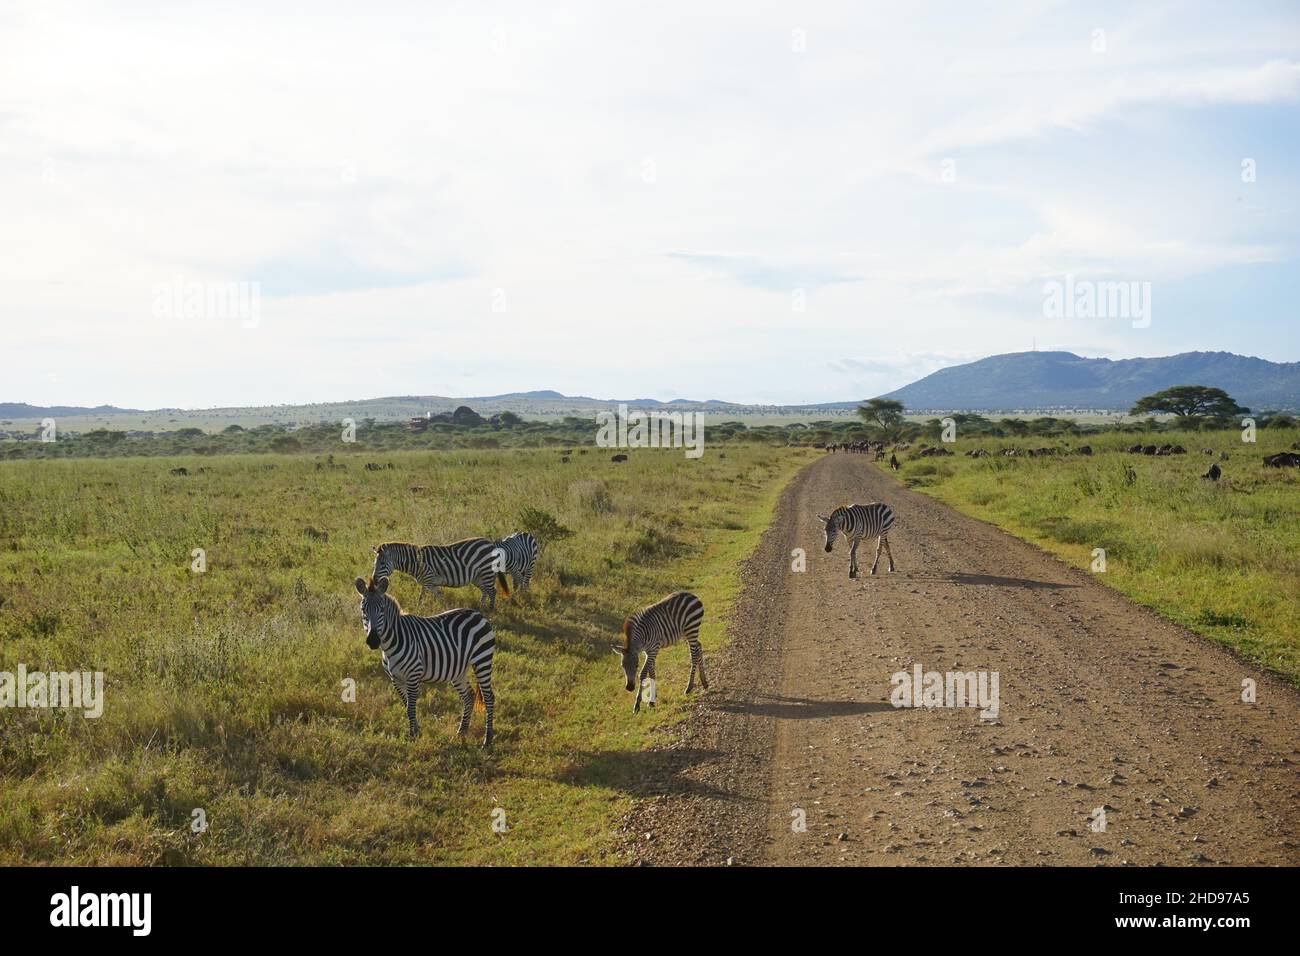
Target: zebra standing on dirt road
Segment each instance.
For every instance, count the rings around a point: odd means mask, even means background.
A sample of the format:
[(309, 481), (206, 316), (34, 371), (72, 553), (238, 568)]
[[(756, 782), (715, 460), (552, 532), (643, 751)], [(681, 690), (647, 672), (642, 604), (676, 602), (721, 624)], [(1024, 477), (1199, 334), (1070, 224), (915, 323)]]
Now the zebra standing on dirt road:
[[(404, 614), (396, 600), (387, 594), (388, 578), (356, 579), (354, 584), (361, 597), (361, 612), (368, 647), (382, 650), (382, 665), (406, 707), (409, 737), (413, 739), (420, 733), (415, 710), (423, 683), (451, 683), (464, 705), (457, 733), (463, 736), (468, 730), (472, 708), (485, 711), (484, 747), (490, 747), (493, 739), (494, 697), (491, 675), (495, 638), (490, 622), (479, 612), (471, 609), (454, 609), (429, 618)], [(472, 670), (472, 685), (466, 674)]]
[(469, 538), (446, 546), (432, 545), (421, 547), (412, 544), (393, 542), (381, 544), (373, 549), (375, 556), (372, 578), (387, 580), (394, 570), (409, 574), (438, 599), (443, 600), (439, 587), (460, 587), (472, 584), (478, 586), (491, 611), (495, 609), (497, 586), (508, 598), (509, 587), (504, 574), (494, 567), (494, 544), (485, 538)]
[[(656, 657), (661, 649), (685, 640), (689, 646), (691, 657), (691, 669), (685, 693), (693, 692), (697, 670), (702, 687), (709, 689), (704, 671), (699, 632), (704, 610), (701, 600), (693, 594), (683, 591), (671, 594), (660, 601), (635, 612), (625, 619), (623, 643), (610, 645), (620, 657), (628, 691), (638, 690), (632, 712), (639, 712), (646, 678), (652, 681), (649, 705), (655, 706), (654, 682)], [(646, 656), (638, 682), (637, 667), (643, 650)]]
[(882, 547), (888, 558), (888, 571), (893, 572), (895, 568), (887, 537), (894, 520), (893, 512), (886, 504), (876, 502), (861, 505), (841, 506), (833, 511), (829, 516), (818, 514), (818, 518), (825, 526), (825, 552), (831, 552), (837, 534), (842, 534), (851, 541), (849, 578), (857, 578), (858, 567), (856, 559), (856, 551), (863, 537), (877, 536), (876, 554), (869, 573), (875, 575)]
[(536, 538), (529, 532), (517, 532), (506, 537), (496, 543), (498, 558), (495, 570), (511, 575), (514, 590), (522, 592), (527, 589), (532, 573), (540, 552), (540, 546)]

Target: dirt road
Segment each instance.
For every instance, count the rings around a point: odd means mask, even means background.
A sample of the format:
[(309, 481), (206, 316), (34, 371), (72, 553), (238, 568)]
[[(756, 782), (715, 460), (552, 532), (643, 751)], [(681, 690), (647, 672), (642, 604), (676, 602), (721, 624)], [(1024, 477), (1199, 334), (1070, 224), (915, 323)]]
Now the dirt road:
[[(748, 566), (728, 648), (708, 661), (711, 687), (647, 762), (648, 792), (625, 822), (638, 861), (651, 864), (1060, 865), (1300, 864), (1300, 695), (1280, 681), (1122, 597), (1089, 576), (984, 523), (903, 488), (860, 455), (833, 454), (812, 463), (785, 490), (771, 527)], [(815, 514), (841, 504), (876, 500), (892, 505), (898, 522), (890, 538), (898, 572), (868, 576), (874, 541), (860, 548), (861, 578), (849, 580), (847, 548), (841, 541), (829, 555)], [(999, 697), (995, 721), (971, 707), (895, 708), (891, 676), (917, 664), (926, 672), (997, 672)], [(805, 573), (790, 569), (795, 547), (808, 553)], [(1245, 679), (1256, 681), (1256, 704), (1241, 701)]]

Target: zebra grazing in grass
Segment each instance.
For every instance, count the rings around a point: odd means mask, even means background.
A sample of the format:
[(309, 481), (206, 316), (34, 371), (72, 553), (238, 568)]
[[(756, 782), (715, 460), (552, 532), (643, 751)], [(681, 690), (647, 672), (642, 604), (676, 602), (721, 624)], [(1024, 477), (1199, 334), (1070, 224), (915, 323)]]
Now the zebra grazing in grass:
[(510, 592), (504, 573), (495, 568), (493, 543), (483, 538), (469, 538), (446, 546), (432, 545), (421, 547), (405, 543), (384, 543), (374, 548), (375, 560), (372, 577), (387, 580), (394, 570), (409, 574), (441, 602), (442, 596), (439, 587), (460, 587), (472, 584), (478, 587), (491, 610), (495, 609), (497, 586), (507, 598)]
[[(702, 687), (709, 689), (703, 666), (702, 651), (698, 634), (704, 611), (702, 601), (692, 594), (683, 591), (671, 594), (660, 601), (633, 613), (624, 621), (624, 640), (610, 646), (620, 657), (628, 691), (638, 690), (632, 711), (639, 712), (645, 679), (649, 678), (653, 684), (649, 704), (655, 706), (654, 682), (656, 657), (661, 649), (684, 639), (690, 648), (692, 666), (685, 694), (693, 692), (697, 670)], [(646, 654), (639, 682), (636, 675), (641, 652)]]
[(510, 535), (496, 543), (496, 547), (500, 553), (496, 570), (511, 575), (514, 590), (521, 592), (526, 590), (540, 552), (540, 546), (536, 538), (529, 532), (519, 532)]
[[(415, 708), (424, 683), (450, 683), (459, 694), (463, 707), (457, 734), (466, 735), (473, 708), (486, 712), (483, 747), (490, 747), (493, 741), (494, 695), (491, 682), (495, 635), (489, 622), (480, 612), (470, 609), (454, 609), (428, 618), (403, 613), (396, 600), (387, 594), (388, 579), (355, 579), (355, 587), (362, 597), (361, 612), (368, 647), (382, 650), (382, 665), (406, 707), (410, 739), (419, 735)], [(472, 670), (472, 683), (466, 676)]]
[(895, 568), (887, 537), (894, 520), (893, 511), (883, 503), (874, 502), (863, 505), (840, 506), (828, 516), (818, 514), (818, 518), (825, 526), (825, 552), (831, 552), (836, 536), (841, 533), (851, 542), (849, 578), (857, 578), (858, 570), (856, 552), (860, 541), (865, 537), (877, 536), (876, 554), (869, 573), (875, 575), (882, 547), (888, 558), (888, 571), (893, 572)]

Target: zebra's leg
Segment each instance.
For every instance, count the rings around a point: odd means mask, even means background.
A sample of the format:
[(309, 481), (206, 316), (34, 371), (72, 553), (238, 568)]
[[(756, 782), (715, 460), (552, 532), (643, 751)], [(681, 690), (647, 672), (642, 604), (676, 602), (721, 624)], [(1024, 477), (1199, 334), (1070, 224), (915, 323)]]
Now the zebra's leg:
[(495, 571), (488, 578), (481, 580), (477, 583), (482, 595), (482, 599), (488, 603), (489, 611), (495, 611), (496, 596)]
[(888, 561), (888, 570), (891, 574), (895, 571), (895, 567), (887, 536), (882, 537), (884, 548)]
[(708, 684), (703, 667), (702, 648), (697, 638), (689, 638), (688, 643), (692, 661), (691, 673), (685, 693), (690, 694), (694, 688), (696, 673), (698, 673), (701, 685), (704, 689), (708, 690)]
[(870, 575), (875, 575), (877, 572), (877, 568), (882, 548), (884, 544), (884, 536), (882, 535), (878, 537), (874, 560), (870, 570)]
[[(644, 683), (647, 678), (654, 680), (654, 672), (655, 652), (647, 652), (645, 661), (638, 680), (637, 695), (633, 709), (634, 713), (639, 713), (643, 695)], [(654, 707), (654, 702), (650, 701), (650, 706)]]
[(420, 694), (420, 683), (417, 679), (407, 683), (404, 695), (409, 726), (408, 734), (410, 739), (415, 739), (419, 733), (419, 727), (416, 717), (417, 702)]
[(858, 575), (858, 568), (856, 558), (856, 554), (861, 538), (854, 538), (851, 540), (850, 553), (850, 562), (849, 579), (855, 579)]
[(470, 722), (473, 707), (474, 697), (465, 678), (462, 676), (459, 681), (453, 684), (462, 702), (462, 713), (457, 732), (458, 736), (463, 736), (467, 733)]
[(485, 713), (485, 734), (482, 744), (483, 748), (490, 748), (494, 738), (494, 693), (491, 678), (491, 664), (490, 660), (476, 669), (475, 676)]

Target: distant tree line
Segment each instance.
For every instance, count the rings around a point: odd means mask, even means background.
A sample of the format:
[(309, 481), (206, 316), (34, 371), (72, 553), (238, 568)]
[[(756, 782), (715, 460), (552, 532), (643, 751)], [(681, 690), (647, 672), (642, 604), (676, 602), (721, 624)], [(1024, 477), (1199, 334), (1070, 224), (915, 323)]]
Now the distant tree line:
[[(250, 454), (331, 454), (350, 451), (377, 453), (401, 450), (441, 450), (525, 447), (594, 448), (597, 430), (593, 417), (571, 416), (548, 421), (526, 420), (508, 411), (485, 419), (466, 407), (451, 413), (403, 421), (358, 420), (347, 442), (343, 423), (319, 423), (296, 427), (274, 423), (246, 428), (235, 423), (213, 434), (194, 427), (162, 432), (130, 432), (102, 429), (79, 433), (59, 433), (55, 442), (42, 442), (35, 433), (19, 441), (0, 441), (0, 456), (9, 459)], [(1219, 389), (1181, 385), (1141, 399), (1129, 414), (1149, 417), (1131, 422), (1083, 423), (1062, 417), (988, 417), (968, 412), (949, 415), (961, 438), (1069, 437), (1111, 431), (1141, 433), (1239, 428), (1241, 417), (1249, 412)], [(944, 419), (935, 417), (921, 423), (907, 419), (905, 406), (895, 400), (875, 398), (858, 407), (858, 418), (777, 425), (748, 425), (740, 420), (706, 423), (705, 449), (741, 442), (800, 447), (878, 440), (893, 442), (943, 438)], [(1295, 428), (1296, 418), (1271, 411), (1253, 415), (1258, 428)], [(1154, 416), (1173, 416), (1163, 421)]]

